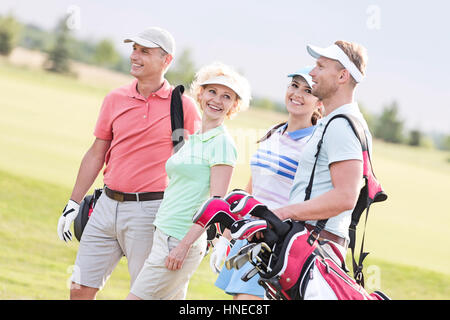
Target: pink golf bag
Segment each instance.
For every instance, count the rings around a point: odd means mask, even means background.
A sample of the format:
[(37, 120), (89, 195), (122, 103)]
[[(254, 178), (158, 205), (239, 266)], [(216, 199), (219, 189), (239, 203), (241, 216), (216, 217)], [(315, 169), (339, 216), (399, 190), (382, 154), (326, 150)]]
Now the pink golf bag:
[(265, 236), (259, 240), (254, 237), (250, 240), (248, 245), (241, 248), (237, 254), (228, 258), (225, 264), (227, 268), (240, 268), (246, 263), (250, 263), (255, 267), (242, 277), (244, 282), (259, 273), (260, 277), (259, 284), (264, 288), (269, 299), (293, 300), (306, 299), (372, 300), (384, 300), (389, 298), (381, 292), (369, 293), (342, 269), (343, 261), (334, 261), (322, 248), (323, 242), (316, 240), (309, 242), (311, 235), (302, 222), (288, 220), (282, 221), (277, 217), (264, 205), (242, 190), (234, 190), (225, 199), (217, 198), (210, 198), (194, 216), (193, 222), (207, 228), (210, 224), (220, 223), (223, 228), (230, 228), (233, 239), (247, 239), (259, 231)]

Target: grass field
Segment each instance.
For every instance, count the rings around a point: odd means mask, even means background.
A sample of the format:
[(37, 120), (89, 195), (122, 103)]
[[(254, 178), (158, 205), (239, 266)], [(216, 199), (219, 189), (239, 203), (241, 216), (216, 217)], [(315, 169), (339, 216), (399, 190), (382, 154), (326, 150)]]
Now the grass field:
[[(93, 140), (93, 128), (103, 97), (112, 88), (105, 84), (93, 84), (39, 71), (16, 67), (0, 61), (0, 147), (2, 151), (0, 158), (0, 242), (0, 299), (67, 299), (68, 293), (67, 284), (78, 246), (76, 241), (69, 244), (61, 243), (56, 234), (56, 225), (62, 208), (67, 201), (82, 157)], [(445, 201), (450, 189), (450, 172), (449, 153), (387, 144), (375, 141), (373, 160), (376, 174), (389, 196), (388, 202), (373, 205), (367, 230), (366, 249), (371, 252), (366, 263), (367, 271), (374, 271), (375, 285), (381, 285), (381, 289), (394, 299), (450, 299), (450, 255), (446, 246), (449, 242), (450, 215)], [(283, 119), (283, 115), (251, 109), (226, 123), (236, 139), (239, 150), (239, 159), (232, 182), (232, 187), (244, 187), (249, 178), (248, 159), (255, 147), (254, 140), (271, 125)], [(188, 299), (230, 299), (213, 285), (216, 275), (209, 270), (208, 256), (195, 274), (189, 288)], [(98, 299), (122, 299), (128, 294), (129, 285), (126, 262), (124, 258), (113, 274), (104, 290), (99, 293)], [(95, 187), (101, 186), (101, 176), (97, 181)]]

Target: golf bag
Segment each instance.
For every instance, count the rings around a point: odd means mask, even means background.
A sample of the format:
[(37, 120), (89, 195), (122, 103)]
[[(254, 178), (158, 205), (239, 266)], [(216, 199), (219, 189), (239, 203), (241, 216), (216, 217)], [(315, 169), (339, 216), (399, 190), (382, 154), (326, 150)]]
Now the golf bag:
[[(179, 85), (172, 90), (170, 110), (171, 118), (172, 140), (174, 151), (175, 154), (184, 144), (184, 114), (182, 104), (182, 95), (185, 89), (183, 85)], [(74, 221), (74, 233), (77, 240), (80, 241), (82, 234), (97, 201), (104, 189), (96, 189), (94, 194), (85, 196), (80, 205), (79, 213)]]
[(102, 189), (96, 189), (92, 195), (85, 196), (83, 200), (81, 201), (78, 215), (74, 221), (74, 233), (77, 240), (79, 241), (81, 240), (81, 236), (88, 221), (94, 208), (97, 201), (102, 193)]
[(264, 205), (242, 190), (235, 190), (223, 199), (215, 197), (205, 202), (193, 218), (193, 222), (207, 229), (211, 224), (220, 223), (223, 227), (230, 228), (233, 239), (248, 239), (260, 231), (264, 237), (260, 239), (253, 237), (246, 246), (242, 247), (236, 255), (227, 258), (225, 265), (228, 269), (234, 268), (239, 269), (246, 263), (251, 263), (254, 267), (241, 278), (246, 281), (259, 273), (260, 277), (259, 284), (264, 288), (269, 299), (283, 300), (314, 299), (365, 300), (383, 300), (389, 298), (381, 292), (375, 292), (370, 294), (341, 268), (343, 261), (335, 261), (321, 248), (325, 243), (315, 238), (311, 244), (308, 240), (311, 235), (302, 222), (287, 220), (283, 222)]

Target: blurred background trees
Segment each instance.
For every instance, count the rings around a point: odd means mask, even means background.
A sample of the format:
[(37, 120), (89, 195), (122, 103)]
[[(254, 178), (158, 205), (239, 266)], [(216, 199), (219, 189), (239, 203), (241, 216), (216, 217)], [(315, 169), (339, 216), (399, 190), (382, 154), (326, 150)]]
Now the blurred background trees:
[(396, 101), (392, 101), (389, 105), (385, 106), (380, 115), (374, 124), (373, 132), (374, 136), (383, 140), (387, 142), (398, 143), (402, 143), (406, 140), (403, 135), (403, 120), (399, 118), (398, 105)]
[(180, 54), (175, 57), (173, 64), (169, 69), (166, 74), (166, 78), (171, 84), (176, 85), (182, 84), (188, 91), (190, 85), (194, 79), (197, 68), (192, 58), (192, 54), (190, 49), (186, 47)]
[(0, 16), (0, 55), (7, 56), (9, 55), (17, 44), (21, 34), (22, 29), (22, 25), (14, 18), (12, 14), (9, 14), (5, 16)]
[(54, 31), (55, 37), (54, 42), (48, 53), (48, 58), (44, 65), (45, 69), (53, 72), (67, 74), (71, 73), (70, 64), (70, 31), (66, 23), (66, 17), (63, 17), (58, 23)]
[(109, 39), (104, 39), (95, 44), (94, 51), (92, 57), (92, 62), (97, 65), (103, 67), (113, 69), (119, 62), (121, 58), (119, 54), (116, 50), (113, 42)]
[[(21, 24), (11, 13), (0, 17), (0, 55), (6, 56), (10, 55), (13, 49), (18, 46), (33, 50), (38, 50), (47, 54), (48, 58), (44, 66), (45, 70), (66, 74), (74, 74), (70, 67), (70, 61), (77, 61), (128, 74), (130, 69), (129, 57), (119, 53), (111, 39), (88, 40), (76, 38), (67, 26), (67, 16), (63, 16), (53, 30), (47, 31), (38, 26), (31, 24)], [(426, 133), (416, 127), (407, 128), (405, 121), (401, 118), (399, 104), (395, 100), (383, 106), (378, 113), (370, 113), (363, 103), (359, 102), (360, 108), (375, 138), (391, 143), (404, 144), (419, 147), (435, 148), (450, 151), (450, 135), (441, 133)], [(176, 56), (173, 64), (165, 75), (168, 81), (174, 85), (182, 84), (188, 90), (198, 68), (192, 57), (192, 52), (191, 48), (185, 48)], [(251, 102), (252, 107), (279, 112), (287, 112), (282, 102), (256, 95)]]

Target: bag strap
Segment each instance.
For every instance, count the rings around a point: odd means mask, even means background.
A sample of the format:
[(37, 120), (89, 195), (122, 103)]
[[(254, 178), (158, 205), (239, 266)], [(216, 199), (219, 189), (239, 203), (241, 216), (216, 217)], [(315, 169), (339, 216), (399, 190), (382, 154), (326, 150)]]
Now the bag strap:
[(270, 138), (274, 132), (280, 128), (281, 127), (287, 124), (287, 122), (283, 122), (281, 123), (276, 125), (271, 128), (262, 138), (257, 141), (257, 143), (260, 143)]
[[(352, 220), (349, 229), (349, 235), (350, 239), (349, 248), (351, 249), (352, 255), (353, 271), (356, 282), (360, 284), (364, 287), (364, 277), (362, 272), (363, 266), (363, 261), (369, 253), (363, 251), (364, 249), (365, 233), (370, 203), (367, 203), (367, 180), (366, 185), (361, 189), (357, 204), (352, 213)], [(310, 199), (314, 177), (314, 175), (319, 153), (321, 148), (326, 130), (331, 121), (337, 118), (342, 118), (346, 119), (361, 144), (362, 150), (368, 153), (370, 162), (370, 157), (367, 137), (362, 126), (358, 120), (353, 116), (345, 114), (339, 114), (332, 117), (328, 122), (325, 127), (320, 140), (317, 145), (317, 151), (315, 155), (315, 160), (309, 183), (305, 191), (305, 201)], [(354, 253), (356, 241), (356, 225), (358, 224), (360, 216), (364, 209), (368, 209), (366, 211), (365, 223), (361, 245), (359, 260), (357, 264), (354, 257)], [(318, 239), (320, 232), (324, 229), (328, 219), (324, 219), (318, 221), (313, 231), (308, 238), (308, 243), (312, 244)]]
[[(345, 118), (350, 122), (348, 115), (343, 114), (339, 114), (332, 117), (326, 124), (321, 137), (317, 145), (317, 150), (315, 154), (315, 161), (313, 167), (308, 185), (305, 191), (305, 201), (310, 199), (311, 195), (314, 178), (316, 166), (318, 161), (318, 158), (323, 142), (326, 131), (329, 125), (334, 119), (339, 118)], [(311, 233), (307, 241), (311, 246), (319, 237), (320, 232), (324, 229), (328, 219), (318, 220), (314, 229)], [(360, 139), (359, 135), (356, 136)], [(316, 236), (313, 235), (316, 234)]]
[(178, 85), (173, 89), (171, 97), (170, 111), (171, 117), (172, 141), (175, 154), (184, 144), (184, 116), (182, 100), (182, 95), (185, 89), (183, 85)]

